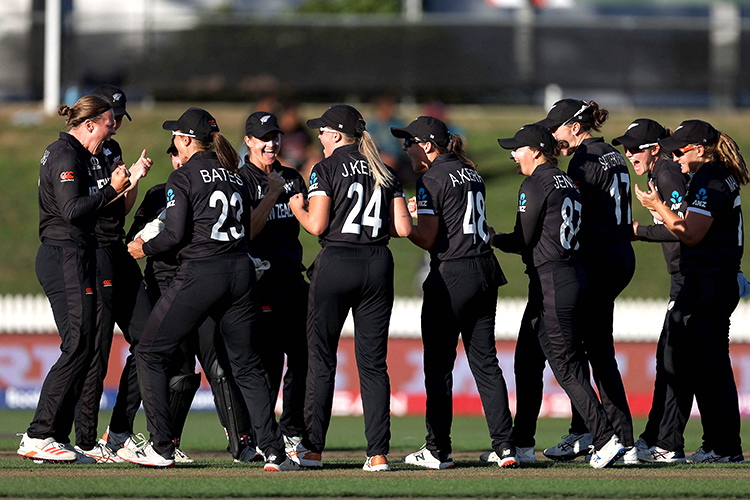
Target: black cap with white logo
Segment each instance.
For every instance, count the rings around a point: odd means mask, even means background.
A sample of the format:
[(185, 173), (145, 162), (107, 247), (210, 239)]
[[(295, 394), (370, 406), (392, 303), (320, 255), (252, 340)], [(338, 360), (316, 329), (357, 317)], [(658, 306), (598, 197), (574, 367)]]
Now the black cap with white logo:
[(125, 115), (131, 122), (132, 119), (126, 110), (126, 105), (127, 99), (125, 94), (122, 90), (115, 86), (107, 84), (101, 85), (94, 89), (93, 94), (104, 98), (111, 105), (115, 117)]
[(719, 132), (711, 125), (705, 121), (697, 120), (686, 120), (681, 123), (671, 136), (659, 140), (659, 144), (668, 151), (673, 151), (691, 144), (707, 144), (716, 141), (719, 137)]
[(345, 134), (357, 137), (361, 137), (366, 125), (365, 121), (362, 116), (354, 107), (343, 104), (337, 104), (328, 108), (320, 118), (311, 119), (307, 121), (307, 126), (312, 129), (318, 128), (327, 127)]
[(277, 118), (274, 114), (262, 111), (252, 113), (247, 119), (245, 126), (245, 134), (249, 137), (261, 138), (270, 132), (278, 132), (284, 134), (278, 125)]
[(197, 107), (191, 107), (181, 115), (178, 120), (165, 121), (163, 124), (163, 130), (179, 131), (188, 136), (193, 137), (202, 142), (212, 142), (212, 133), (220, 130), (213, 116), (205, 110)]
[(451, 135), (446, 124), (437, 118), (430, 116), (420, 116), (405, 127), (392, 127), (391, 132), (393, 136), (403, 139), (416, 138), (433, 142), (439, 147), (446, 148), (450, 141)]
[(515, 134), (513, 138), (498, 139), (499, 144), (503, 149), (514, 150), (526, 146), (544, 153), (552, 153), (557, 142), (553, 135), (548, 128), (537, 123), (533, 124), (525, 125)]
[(659, 140), (668, 136), (667, 130), (657, 122), (652, 119), (641, 118), (634, 121), (629, 125), (625, 134), (612, 140), (613, 145), (622, 145), (627, 148), (634, 149), (643, 149), (657, 144)]
[(585, 101), (573, 99), (563, 99), (556, 102), (549, 111), (546, 118), (536, 123), (553, 130), (560, 126), (577, 121), (581, 122), (587, 119), (591, 118), (592, 113), (590, 109), (590, 105)]

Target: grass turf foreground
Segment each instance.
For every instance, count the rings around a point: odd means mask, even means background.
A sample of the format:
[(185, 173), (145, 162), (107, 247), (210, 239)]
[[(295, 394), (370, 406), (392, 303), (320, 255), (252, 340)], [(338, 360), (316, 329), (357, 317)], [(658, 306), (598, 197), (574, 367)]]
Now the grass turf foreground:
[[(540, 419), (537, 435), (537, 462), (511, 471), (478, 461), (478, 454), (489, 449), (486, 425), (481, 417), (456, 417), (453, 428), (455, 470), (436, 471), (420, 469), (400, 462), (401, 455), (415, 450), (422, 444), (425, 432), (423, 419), (419, 417), (399, 417), (392, 420), (391, 472), (369, 473), (362, 471), (365, 446), (361, 417), (335, 417), (331, 426), (323, 470), (276, 473), (265, 473), (260, 464), (234, 464), (224, 450), (226, 440), (213, 412), (190, 413), (183, 436), (183, 449), (196, 459), (196, 463), (160, 470), (125, 464), (101, 465), (38, 465), (14, 455), (18, 440), (14, 433), (22, 432), (31, 417), (31, 411), (0, 411), (0, 481), (0, 497), (33, 498), (226, 498), (254, 497), (339, 498), (347, 497), (394, 498), (750, 498), (750, 464), (683, 465), (669, 466), (645, 464), (594, 470), (580, 459), (574, 462), (558, 463), (545, 460), (539, 450), (557, 443), (560, 435), (565, 434), (568, 423), (565, 419)], [(701, 425), (695, 420), (690, 422), (686, 435), (686, 447), (692, 451), (700, 445)], [(100, 430), (104, 431), (110, 415), (104, 411), (100, 417)], [(142, 414), (136, 419), (136, 432), (144, 431)], [(748, 443), (750, 426), (744, 425), (743, 440)], [(635, 423), (636, 434), (643, 428), (644, 422), (638, 419)]]

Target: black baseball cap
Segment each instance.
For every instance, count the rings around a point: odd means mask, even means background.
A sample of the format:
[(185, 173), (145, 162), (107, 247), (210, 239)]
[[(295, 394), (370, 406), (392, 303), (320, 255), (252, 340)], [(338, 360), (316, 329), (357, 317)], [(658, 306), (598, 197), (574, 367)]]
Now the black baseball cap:
[(574, 99), (562, 99), (554, 104), (549, 111), (546, 118), (536, 123), (551, 129), (553, 129), (570, 122), (577, 121), (581, 122), (586, 118), (590, 118), (592, 114), (590, 110), (590, 105), (585, 101)]
[(537, 123), (525, 125), (520, 128), (513, 138), (498, 139), (499, 144), (503, 149), (514, 150), (526, 146), (544, 153), (552, 153), (557, 142), (552, 133), (548, 128)]
[(328, 108), (319, 118), (311, 119), (307, 121), (307, 126), (312, 129), (326, 127), (353, 136), (360, 137), (365, 129), (366, 123), (361, 114), (354, 107), (343, 104), (337, 104)]
[(407, 139), (416, 137), (434, 142), (438, 146), (443, 148), (447, 147), (450, 141), (451, 135), (446, 124), (437, 118), (430, 116), (420, 116), (405, 127), (391, 127), (391, 132), (393, 136), (403, 139)]
[(133, 120), (126, 110), (126, 105), (127, 99), (125, 93), (119, 88), (113, 85), (105, 84), (106, 85), (101, 85), (95, 88), (92, 94), (105, 98), (112, 107), (115, 117), (125, 115), (131, 121)]
[(711, 143), (717, 140), (720, 134), (714, 127), (705, 121), (697, 120), (686, 120), (680, 124), (671, 136), (663, 138), (658, 141), (661, 146), (668, 151), (674, 151), (690, 144), (704, 144)]
[(657, 144), (659, 139), (662, 139), (668, 136), (667, 130), (660, 124), (653, 120), (645, 118), (640, 118), (632, 122), (628, 127), (624, 135), (617, 137), (612, 140), (612, 145), (623, 145), (624, 147), (633, 149), (638, 148), (643, 149)]
[(213, 116), (205, 110), (197, 107), (191, 107), (181, 115), (178, 120), (166, 121), (163, 124), (163, 130), (180, 131), (203, 142), (211, 142), (213, 132), (219, 132), (219, 128)]
[(279, 128), (276, 116), (272, 113), (261, 111), (252, 113), (247, 119), (245, 126), (245, 134), (252, 137), (261, 138), (270, 132), (278, 132), (283, 134), (283, 131)]

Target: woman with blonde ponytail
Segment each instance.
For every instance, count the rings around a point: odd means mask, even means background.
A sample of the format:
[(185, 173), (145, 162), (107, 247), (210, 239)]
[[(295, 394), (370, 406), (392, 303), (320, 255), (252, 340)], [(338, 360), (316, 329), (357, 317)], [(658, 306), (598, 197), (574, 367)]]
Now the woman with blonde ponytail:
[[(729, 333), (730, 317), (740, 299), (740, 282), (746, 282), (739, 269), (744, 247), (744, 231), (739, 187), (749, 182), (750, 175), (741, 153), (735, 142), (705, 121), (688, 120), (681, 123), (672, 136), (658, 140), (660, 147), (671, 152), (682, 172), (692, 174), (685, 199), (687, 208), (684, 219), (678, 217), (663, 200), (651, 182), (649, 191), (642, 191), (636, 185), (635, 192), (644, 207), (659, 214), (667, 228), (680, 239), (681, 246), (680, 272), (686, 277), (669, 315), (669, 344), (674, 352), (673, 366), (667, 367), (667, 399), (675, 399), (675, 411), (665, 412), (656, 445), (651, 448), (653, 456), (661, 455), (674, 458), (673, 462), (743, 462), (738, 395), (729, 355)], [(692, 408), (693, 394), (697, 402), (703, 427), (703, 444), (695, 454), (685, 457), (683, 433)]]
[(312, 419), (309, 435), (297, 448), (297, 454), (307, 467), (322, 467), (321, 457), (331, 416), (338, 341), (349, 309), (354, 317), (356, 355), (361, 383), (366, 436), (368, 444), (364, 471), (389, 471), (388, 459), (390, 432), (390, 385), (386, 362), (388, 331), (394, 296), (394, 262), (387, 245), (390, 236), (408, 236), (411, 226), (402, 188), (393, 171), (384, 165), (359, 112), (351, 106), (338, 104), (327, 109), (320, 118), (308, 120), (307, 126), (318, 130), (325, 158), (311, 169), (308, 206), (300, 193), (288, 200), (290, 207), (302, 226), (318, 238), (322, 248), (310, 270), (310, 311), (313, 329), (310, 382), (313, 386)]

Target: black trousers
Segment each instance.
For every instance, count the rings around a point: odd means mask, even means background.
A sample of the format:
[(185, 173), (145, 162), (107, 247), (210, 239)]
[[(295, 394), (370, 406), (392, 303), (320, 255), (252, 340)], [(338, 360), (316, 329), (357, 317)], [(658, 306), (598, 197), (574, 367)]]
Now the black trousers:
[(665, 412), (661, 424), (657, 446), (674, 451), (684, 450), (684, 430), (689, 417), (694, 394), (700, 411), (703, 428), (703, 449), (707, 451), (714, 450), (718, 455), (727, 456), (742, 454), (738, 396), (729, 353), (729, 333), (730, 317), (739, 302), (739, 295), (736, 272), (703, 276), (691, 274), (685, 275), (685, 281), (672, 309), (669, 320), (669, 335), (667, 345), (673, 349), (673, 359), (665, 358), (665, 372), (667, 383)]
[(469, 365), (481, 398), (493, 448), (497, 450), (511, 446), (512, 417), (509, 409), (507, 388), (497, 357), (495, 338), (495, 319), (497, 300), (499, 266), (493, 254), (486, 257), (445, 261), (432, 268), (423, 285), (424, 296), (421, 316), (426, 396), (426, 443), (429, 450), (440, 453), (451, 453), (452, 447), (450, 435), (453, 415), (452, 393), (453, 385), (452, 374), (455, 362), (459, 335), (461, 336)]
[(140, 268), (135, 260), (128, 254), (126, 246), (121, 241), (107, 246), (96, 249), (97, 306), (97, 326), (94, 344), (94, 353), (76, 410), (75, 421), (77, 445), (86, 450), (93, 448), (98, 438), (98, 416), (104, 381), (107, 373), (115, 323), (119, 325), (127, 339), (131, 316), (142, 277)]
[[(644, 430), (639, 437), (643, 439), (649, 446), (655, 445), (657, 441), (662, 418), (665, 412), (667, 385), (667, 378), (665, 372), (665, 365), (670, 362), (673, 367), (673, 349), (668, 343), (670, 318), (671, 312), (677, 297), (684, 283), (684, 276), (679, 272), (671, 273), (670, 299), (662, 330), (658, 339), (656, 357), (656, 366), (653, 398), (646, 425)], [(668, 409), (668, 413), (672, 414), (675, 409)], [(674, 398), (669, 403), (674, 404)], [(665, 361), (668, 357), (670, 361)]]
[(61, 354), (45, 378), (34, 417), (27, 431), (29, 437), (41, 439), (51, 437), (61, 442), (68, 442), (76, 405), (80, 397), (87, 371), (93, 357), (96, 322), (96, 286), (95, 253), (93, 249), (42, 244), (37, 253), (35, 265), (37, 277), (49, 300), (61, 340)]
[(309, 437), (313, 451), (322, 452), (325, 448), (325, 441), (330, 422), (334, 395), (338, 345), (342, 329), (349, 311), (352, 311), (355, 327), (355, 351), (365, 423), (365, 434), (367, 441), (367, 456), (388, 454), (390, 437), (390, 381), (387, 369), (387, 350), (388, 332), (394, 297), (393, 281), (394, 263), (390, 250), (385, 246), (369, 246), (359, 245), (341, 246), (329, 244), (320, 251), (312, 267), (310, 290), (312, 298), (310, 314), (314, 333), (313, 355), (314, 368), (311, 423)]
[[(135, 302), (128, 331), (127, 339), (130, 345), (128, 356), (122, 370), (116, 399), (113, 409), (109, 427), (112, 432), (119, 433), (133, 433), (133, 427), (135, 418), (142, 401), (136, 364), (136, 351), (147, 322), (155, 305), (167, 286), (166, 282), (158, 281), (152, 276), (147, 275), (143, 279), (136, 294)], [(170, 377), (176, 375), (187, 375), (195, 372), (195, 354), (197, 349), (194, 340), (188, 338), (172, 356), (168, 373)]]
[[(613, 333), (614, 300), (625, 288), (632, 278), (635, 268), (635, 257), (630, 241), (616, 241), (598, 245), (584, 255), (583, 266), (588, 286), (582, 307), (585, 312), (581, 317), (581, 339), (588, 364), (584, 363), (583, 367), (586, 375), (589, 376), (589, 364), (605, 411), (619, 438), (624, 446), (634, 446), (634, 436), (632, 419), (624, 387), (615, 356)], [(570, 432), (577, 434), (589, 432), (585, 420), (573, 405)]]
[[(279, 422), (280, 430), (287, 436), (306, 436), (306, 427), (304, 417), (305, 395), (308, 364), (307, 320), (307, 309), (309, 286), (299, 271), (276, 271), (272, 268), (264, 273), (258, 283), (258, 294), (261, 306), (260, 325), (261, 331), (259, 352), (268, 378), (272, 403), (276, 403), (283, 373), (283, 409)], [(284, 374), (284, 357), (286, 353), (287, 370)]]
[(584, 369), (585, 359), (582, 354), (581, 344), (579, 336), (583, 303), (582, 298), (586, 292), (586, 279), (580, 266), (567, 264), (555, 264), (543, 269), (540, 274), (535, 270), (529, 270), (529, 300), (524, 314), (516, 348), (514, 368), (516, 379), (516, 391), (517, 403), (513, 434), (517, 447), (534, 447), (536, 425), (543, 397), (543, 381), (544, 359), (548, 361), (555, 378), (569, 397), (575, 410), (584, 417), (585, 424), (594, 437), (594, 445), (598, 450), (609, 440), (614, 431)]
[(188, 337), (195, 334), (196, 327), (210, 317), (219, 323), (230, 360), (233, 374), (248, 408), (259, 447), (267, 454), (279, 454), (285, 449), (273, 412), (268, 387), (257, 351), (257, 338), (260, 333), (257, 327), (258, 305), (255, 287), (254, 267), (246, 254), (232, 254), (183, 262), (170, 285), (157, 303), (148, 321), (136, 354), (144, 407), (154, 449), (164, 457), (173, 456), (174, 446), (169, 413), (169, 379), (167, 373), (171, 356)]

